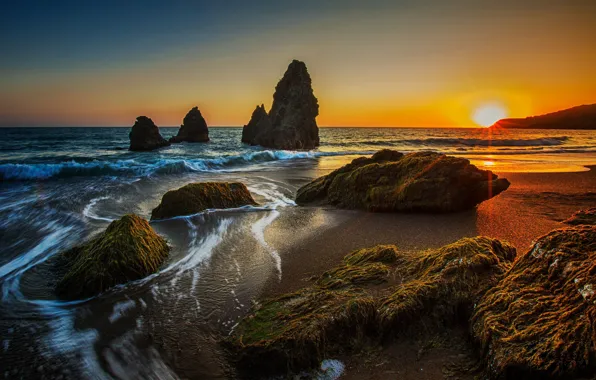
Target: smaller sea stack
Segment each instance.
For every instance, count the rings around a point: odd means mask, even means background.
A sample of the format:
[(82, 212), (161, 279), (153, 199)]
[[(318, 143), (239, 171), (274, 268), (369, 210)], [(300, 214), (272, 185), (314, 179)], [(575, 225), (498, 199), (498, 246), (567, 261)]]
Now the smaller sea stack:
[(208, 126), (199, 109), (195, 106), (187, 113), (179, 130), (177, 135), (169, 139), (170, 143), (191, 142), (209, 142), (209, 137)]
[(161, 136), (159, 129), (154, 123), (151, 118), (144, 116), (138, 116), (129, 135), (130, 141), (130, 145), (129, 150), (134, 151), (149, 151), (170, 145), (170, 143)]

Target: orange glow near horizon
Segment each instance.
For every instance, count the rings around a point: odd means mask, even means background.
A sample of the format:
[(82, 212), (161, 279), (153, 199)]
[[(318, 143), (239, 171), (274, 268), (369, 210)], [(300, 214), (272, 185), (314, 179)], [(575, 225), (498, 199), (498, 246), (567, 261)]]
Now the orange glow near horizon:
[[(437, 2), (437, 7), (424, 7), (354, 10), (348, 8), (294, 19), (282, 24), (252, 23), (237, 33), (222, 33), (218, 38), (181, 34), (174, 45), (164, 44), (154, 52), (135, 51), (132, 42), (114, 57), (108, 55), (111, 43), (92, 51), (103, 59), (68, 60), (49, 66), (38, 58), (7, 68), (0, 67), (0, 125), (131, 126), (138, 115), (150, 116), (158, 126), (179, 126), (189, 109), (197, 105), (210, 126), (241, 126), (247, 123), (256, 105), (263, 104), (269, 110), (275, 86), (294, 57), (307, 63), (320, 109), (317, 124), (323, 127), (470, 127), (485, 126), (499, 116), (524, 117), (552, 112), (584, 104), (596, 103), (596, 77), (593, 73), (596, 62), (592, 37), (596, 30), (589, 8), (583, 11), (561, 3), (535, 8), (519, 4), (519, 8), (467, 6), (460, 9)], [(78, 46), (65, 43), (64, 50), (75, 55)], [(503, 110), (484, 108), (497, 102)]]

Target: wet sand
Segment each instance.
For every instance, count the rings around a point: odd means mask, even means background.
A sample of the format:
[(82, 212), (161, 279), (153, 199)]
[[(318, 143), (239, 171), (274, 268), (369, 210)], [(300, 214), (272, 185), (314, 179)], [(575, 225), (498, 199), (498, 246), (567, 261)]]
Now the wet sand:
[[(483, 235), (508, 241), (518, 248), (518, 254), (525, 253), (534, 240), (554, 229), (564, 227), (561, 222), (577, 210), (594, 206), (596, 202), (596, 172), (593, 166), (590, 171), (573, 173), (498, 173), (500, 177), (508, 178), (512, 184), (508, 190), (478, 206), (476, 210), (453, 214), (434, 215), (416, 214), (378, 214), (356, 211), (339, 210), (332, 208), (293, 208), (271, 225), (265, 236), (270, 243), (277, 248), (281, 258), (283, 277), (278, 278), (271, 275), (259, 298), (294, 291), (309, 284), (311, 277), (319, 275), (339, 263), (342, 257), (353, 250), (380, 244), (396, 244), (400, 250), (414, 251), (442, 246), (464, 237)], [(375, 352), (340, 358), (347, 363), (347, 370), (342, 379), (380, 379), (397, 376), (401, 379), (443, 379), (444, 368), (457, 359), (465, 358), (471, 354), (465, 340), (465, 331), (456, 331), (448, 339), (465, 343), (458, 344), (451, 343), (428, 350), (423, 349), (429, 342), (412, 340), (392, 343)], [(316, 213), (316, 218), (329, 220), (324, 228), (309, 234), (303, 239), (284, 240), (278, 232), (287, 228), (300, 233), (301, 218)], [(317, 175), (325, 174), (326, 170), (320, 170)]]

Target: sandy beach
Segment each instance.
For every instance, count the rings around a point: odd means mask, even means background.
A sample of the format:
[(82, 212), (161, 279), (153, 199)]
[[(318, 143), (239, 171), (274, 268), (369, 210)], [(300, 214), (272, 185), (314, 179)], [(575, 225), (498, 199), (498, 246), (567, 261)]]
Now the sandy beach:
[[(483, 235), (507, 241), (517, 247), (518, 255), (526, 252), (534, 240), (554, 229), (565, 227), (561, 222), (577, 210), (596, 205), (596, 172), (592, 166), (590, 171), (571, 173), (497, 173), (510, 180), (511, 186), (507, 191), (483, 203), (475, 210), (454, 214), (431, 215), (417, 214), (380, 214), (324, 208), (294, 208), (278, 219), (267, 232), (266, 238), (278, 248), (282, 261), (282, 279), (272, 275), (258, 298), (264, 298), (294, 291), (311, 284), (312, 279), (338, 264), (346, 254), (356, 249), (382, 244), (396, 244), (400, 250), (415, 251), (439, 247), (465, 237)], [(456, 328), (449, 332), (430, 337), (413, 337), (392, 342), (379, 349), (363, 349), (362, 353), (341, 357), (347, 367), (342, 379), (381, 379), (397, 377), (401, 379), (442, 379), (446, 377), (445, 369), (474, 357), (472, 347), (467, 343), (467, 331)], [(313, 231), (297, 245), (281, 238), (280, 230), (301, 224), (301, 219), (306, 216), (327, 221), (326, 225), (331, 227)], [(429, 347), (429, 339), (440, 342)]]

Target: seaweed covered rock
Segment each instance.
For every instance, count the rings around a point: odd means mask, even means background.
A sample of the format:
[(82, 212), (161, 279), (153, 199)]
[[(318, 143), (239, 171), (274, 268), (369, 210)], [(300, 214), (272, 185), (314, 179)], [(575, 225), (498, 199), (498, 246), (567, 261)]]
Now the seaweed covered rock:
[(193, 107), (184, 118), (181, 126), (176, 136), (171, 137), (169, 141), (172, 143), (189, 142), (209, 142), (208, 128), (207, 124), (198, 107)]
[(194, 214), (209, 209), (216, 209), (233, 208), (248, 205), (256, 205), (256, 203), (245, 185), (241, 183), (221, 182), (203, 182), (201, 183), (192, 183), (175, 190), (168, 191), (162, 198), (161, 202), (152, 212), (151, 219), (161, 219)]
[(516, 256), (516, 249), (504, 242), (486, 237), (479, 236), (474, 238), (464, 238), (445, 246), (412, 255), (397, 270), (397, 274), (402, 280), (400, 284), (392, 288), (390, 294), (379, 300), (379, 321), (386, 332), (398, 331), (410, 328), (411, 323), (424, 320), (427, 325), (443, 326), (462, 321), (466, 322), (472, 312), (473, 306), (483, 294), (497, 283), (511, 266)]
[(123, 216), (120, 220), (112, 222), (104, 232), (87, 243), (73, 248), (63, 253), (60, 260), (65, 263), (67, 271), (63, 278), (57, 284), (57, 293), (61, 298), (70, 299), (86, 298), (100, 293), (116, 285), (121, 284), (144, 277), (157, 271), (168, 255), (169, 248), (165, 240), (154, 231), (146, 220), (133, 214)]
[(464, 239), (439, 249), (418, 253), (398, 253), (396, 246), (380, 246), (354, 251), (345, 257), (342, 264), (319, 277), (313, 285), (293, 293), (272, 298), (256, 305), (240, 323), (225, 343), (232, 352), (240, 370), (249, 374), (256, 372), (260, 375), (285, 373), (289, 370), (296, 370), (317, 365), (323, 358), (348, 350), (364, 340), (375, 340), (382, 336), (389, 336), (397, 330), (418, 329), (420, 320), (435, 322), (442, 326), (460, 318), (467, 321), (474, 304), (485, 291), (495, 284), (510, 267), (516, 253), (514, 248), (497, 240), (484, 237)]
[[(317, 280), (314, 286), (266, 300), (261, 304), (257, 304), (251, 311), (238, 325), (226, 343), (234, 353), (234, 358), (240, 370), (246, 374), (273, 375), (318, 365), (326, 353), (340, 347), (347, 347), (359, 336), (375, 329), (376, 315), (375, 299), (363, 289), (350, 286), (355, 283), (362, 287), (369, 284), (376, 284), (382, 276), (388, 274), (389, 267), (382, 263), (393, 263), (397, 261), (397, 249), (393, 246), (384, 246), (352, 252), (344, 260), (344, 264), (332, 271), (326, 273)], [(372, 265), (385, 265), (381, 274), (367, 269)]]
[(572, 228), (555, 230), (539, 239), (527, 253), (520, 257), (502, 280), (485, 294), (476, 307), (472, 320), (473, 335), (480, 342), (487, 374), (490, 379), (543, 378), (571, 379), (594, 375), (596, 371), (596, 226), (579, 226)]
[(144, 116), (138, 116), (129, 135), (130, 141), (130, 145), (129, 150), (134, 151), (150, 151), (162, 147), (171, 145), (170, 143), (161, 136), (159, 129), (154, 123), (151, 118)]
[(271, 127), (269, 118), (263, 104), (256, 107), (254, 111), (248, 124), (243, 127), (241, 140), (243, 143), (252, 144), (258, 131), (269, 130)]
[(253, 308), (252, 312), (235, 329), (232, 336), (227, 340), (227, 345), (234, 351), (234, 359), (240, 371), (249, 376), (256, 373), (261, 376), (273, 375), (306, 368), (313, 368), (318, 365), (332, 345), (347, 345), (353, 337), (363, 333), (374, 325), (375, 305), (373, 297), (359, 289), (345, 288), (332, 291), (318, 288), (306, 288), (296, 292), (268, 300)]
[(584, 210), (580, 210), (575, 213), (568, 219), (563, 222), (570, 225), (596, 225), (596, 207), (595, 207)]
[(301, 205), (312, 204), (328, 204), (347, 209), (362, 209), (375, 212), (454, 212), (473, 208), (478, 204), (500, 193), (509, 187), (509, 182), (488, 171), (478, 169), (466, 159), (430, 152), (421, 152), (404, 155), (396, 151), (381, 150), (369, 158), (357, 158), (349, 164), (313, 181), (299, 189), (297, 193), (296, 202)]
[(312, 149), (319, 146), (319, 133), (316, 121), (319, 111), (318, 101), (313, 92), (311, 78), (304, 62), (293, 60), (282, 78), (277, 85), (274, 93), (272, 107), (268, 115), (262, 106), (254, 111), (250, 122), (244, 127), (242, 141), (254, 145), (277, 149)]

